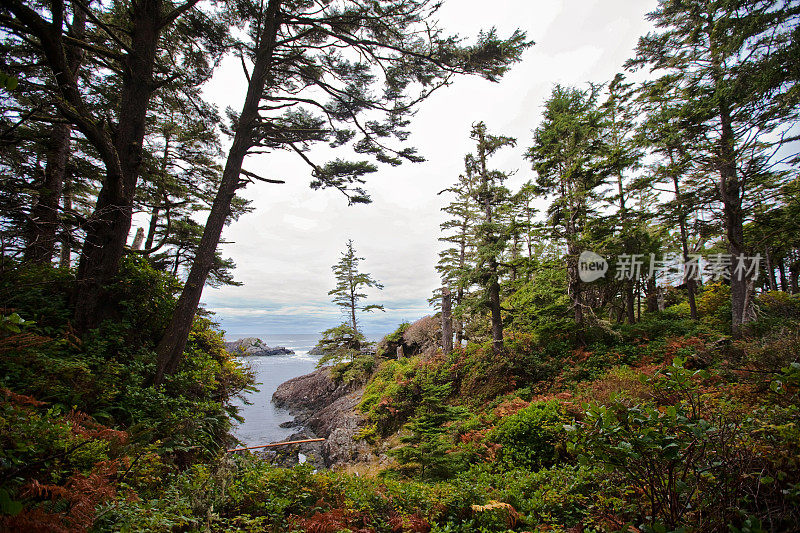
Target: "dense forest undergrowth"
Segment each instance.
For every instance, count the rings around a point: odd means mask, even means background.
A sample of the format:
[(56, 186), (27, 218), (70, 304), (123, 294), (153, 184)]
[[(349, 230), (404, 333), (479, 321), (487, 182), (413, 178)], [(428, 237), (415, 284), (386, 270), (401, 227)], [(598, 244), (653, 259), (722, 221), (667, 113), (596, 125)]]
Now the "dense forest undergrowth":
[(800, 298), (780, 292), (763, 293), (758, 299), (759, 318), (741, 340), (733, 340), (725, 326), (729, 305), (724, 284), (709, 284), (699, 296), (700, 320), (689, 320), (684, 301), (642, 316), (641, 322), (564, 328), (561, 319), (570, 312), (559, 286), (548, 283), (548, 314), (506, 332), (503, 352), (495, 354), (490, 340), (472, 342), (446, 356), (440, 350), (397, 360), (378, 356), (372, 371), (346, 372), (359, 361), (338, 363), (341, 379), (363, 379), (367, 385), (359, 408), (367, 418), (360, 438), (392, 446), (393, 467), (363, 475), (339, 471), (314, 472), (313, 467), (277, 468), (253, 454), (225, 454), (233, 411), (227, 401), (251, 385), (252, 377), (223, 348), (221, 335), (208, 318), (197, 318), (188, 344), (192, 354), (162, 388), (151, 387), (155, 358), (152, 349), (179, 289), (170, 277), (140, 260), (129, 260), (116, 287), (121, 312), (81, 343), (70, 331), (65, 292), (71, 281), (67, 271), (17, 268), (6, 262), (2, 289), (5, 303), (0, 344), (3, 394), (0, 424), (3, 528), (8, 530), (287, 531), (621, 531), (633, 527), (646, 531), (789, 531), (797, 525), (800, 482), (798, 411)]
[[(363, 301), (383, 285), (360, 269), (352, 240), (333, 269), (338, 284), (329, 293), (347, 321), (323, 333), (321, 347), (335, 379), (359, 384), (362, 422), (357, 438), (387, 453), (387, 461), (334, 471), (275, 467), (258, 455), (232, 453), (233, 399), (255, 385), (252, 372), (224, 349), (223, 334), (200, 304), (204, 286), (236, 285), (233, 262), (219, 248), (225, 226), (254, 209), (241, 191), (255, 182), (277, 185), (294, 176), (259, 175), (258, 168), (290, 173), (271, 154), (286, 151), (308, 168), (311, 189), (338, 191), (349, 204), (369, 204), (367, 177), (388, 166), (423, 163), (425, 158), (411, 144), (414, 114), (429, 97), (467, 75), (498, 83), (534, 44), (524, 30), (485, 28), (470, 39), (445, 30), (438, 0), (51, 1), (2, 0), (0, 9), (0, 529), (12, 531), (305, 531), (313, 532), (633, 531), (796, 531), (800, 522), (800, 430), (798, 426), (800, 330), (800, 90), (800, 5), (784, 0), (659, 0), (630, 58), (612, 78), (574, 86), (553, 85), (527, 140), (496, 133), (476, 115), (461, 176), (447, 177), (436, 290), (429, 302), (442, 313), (400, 326), (373, 350), (359, 328), (358, 313), (384, 307)], [(202, 98), (207, 84), (225, 58), (241, 65), (241, 78), (228, 86), (245, 99), (222, 112)], [(518, 149), (526, 171), (492, 166), (500, 153)], [(539, 71), (512, 91), (524, 96), (551, 79)], [(396, 254), (392, 221), (379, 245)], [(436, 138), (454, 139), (445, 117), (436, 124)], [(495, 115), (491, 107), (473, 98), (468, 111)], [(501, 10), (472, 9), (485, 23)], [(534, 116), (527, 97), (519, 113)]]

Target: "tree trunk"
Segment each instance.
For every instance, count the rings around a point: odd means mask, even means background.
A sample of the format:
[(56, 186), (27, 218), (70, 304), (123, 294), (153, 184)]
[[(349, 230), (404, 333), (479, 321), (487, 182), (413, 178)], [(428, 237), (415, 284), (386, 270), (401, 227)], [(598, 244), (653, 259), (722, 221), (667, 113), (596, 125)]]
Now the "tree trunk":
[[(71, 265), (72, 241), (71, 231), (62, 224), (61, 229), (61, 243), (59, 267), (68, 269)], [(65, 179), (62, 193), (63, 203), (63, 212), (69, 212), (72, 210), (72, 199), (71, 182), (69, 174), (65, 174)]]
[(634, 280), (626, 280), (624, 284), (625, 295), (626, 303), (626, 314), (628, 324), (633, 324), (636, 322), (635, 311)]
[[(48, 147), (44, 182), (40, 191), (38, 200), (31, 213), (31, 224), (28, 247), (24, 259), (43, 264), (49, 264), (53, 258), (59, 224), (59, 203), (63, 193), (67, 163), (69, 158), (72, 127), (67, 123), (55, 123), (51, 132)], [(73, 15), (70, 31), (75, 38), (82, 39), (85, 35), (86, 12), (73, 3), (72, 7)], [(73, 75), (78, 71), (85, 52), (75, 46), (67, 49), (61, 60)], [(52, 30), (60, 32), (56, 39), (60, 41), (61, 26)]]
[[(469, 224), (469, 218), (466, 214), (461, 227), (459, 258), (459, 271), (462, 272), (466, 264), (466, 254)], [(463, 339), (463, 333), (464, 325), (463, 321), (460, 317), (456, 322), (455, 341), (455, 346), (461, 347)], [(456, 292), (455, 306), (460, 306), (463, 300), (464, 292), (462, 285), (462, 280), (458, 279), (458, 284), (459, 286)]]
[(351, 325), (354, 333), (357, 333), (356, 303), (355, 293), (356, 289), (354, 285), (354, 281), (351, 276), (350, 283), (350, 295), (349, 297), (350, 301), (349, 306), (351, 318)]
[(142, 227), (138, 227), (131, 247), (134, 250), (141, 250), (144, 239), (144, 230)]
[[(634, 324), (636, 320), (634, 312), (635, 301), (634, 303), (633, 280), (626, 280), (624, 284), (624, 289), (625, 293), (627, 318), (629, 324)], [(621, 220), (624, 228), (627, 218), (627, 212), (625, 203), (624, 186), (622, 173), (617, 173), (617, 179), (619, 198), (619, 203)], [(616, 145), (620, 144), (617, 138), (615, 127), (614, 132), (614, 141)], [(622, 234), (626, 236), (626, 252), (628, 248), (627, 230)]]
[[(488, 268), (489, 283), (487, 287), (491, 314), (491, 325), (493, 344), (493, 350), (496, 355), (503, 351), (503, 330), (500, 303), (500, 290), (497, 258), (493, 256), (489, 261)], [(479, 159), (481, 167), (481, 177), (484, 196), (484, 207), (487, 226), (491, 226), (493, 218), (491, 199), (490, 176), (487, 167), (486, 159), (485, 138), (481, 129), (478, 145)], [(494, 245), (494, 235), (489, 235), (487, 228), (486, 238), (486, 245)]]
[(641, 285), (640, 280), (636, 280), (636, 288), (637, 308), (636, 310), (637, 314), (637, 320), (641, 321)]
[(133, 27), (131, 46), (132, 53), (127, 56), (120, 96), (118, 120), (113, 141), (115, 155), (118, 159), (118, 168), (107, 164), (107, 176), (89, 221), (79, 264), (75, 297), (74, 323), (79, 332), (95, 327), (109, 314), (111, 301), (102, 288), (116, 276), (130, 230), (134, 197), (140, 168), (148, 107), (153, 88), (153, 74), (161, 28), (162, 0), (143, 0), (134, 4), (132, 15)]
[(150, 219), (149, 223), (147, 237), (144, 246), (144, 250), (150, 250), (153, 246), (158, 223), (160, 213), (160, 209), (158, 205), (155, 205), (152, 210)]
[(658, 311), (658, 289), (655, 277), (650, 277), (647, 279), (646, 290), (646, 302), (647, 312), (651, 312), (650, 313)]
[(65, 172), (70, 150), (71, 126), (65, 123), (58, 123), (53, 125), (49, 141), (47, 154), (44, 180), (38, 194), (38, 199), (31, 212), (28, 244), (25, 253), (25, 260), (40, 264), (51, 264), (54, 255), (59, 225), (59, 204), (62, 196)]
[[(464, 321), (460, 318), (456, 321), (455, 334), (455, 346), (460, 348), (462, 345), (464, 337)], [(459, 288), (457, 291), (456, 306), (460, 305), (463, 299), (463, 289)]]
[[(159, 186), (156, 192), (156, 202), (153, 206), (149, 223), (147, 237), (145, 242), (144, 249), (148, 250), (152, 249), (158, 224), (160, 212), (160, 207), (158, 203), (163, 195), (167, 209), (169, 209), (169, 201), (167, 195)], [(165, 133), (164, 150), (161, 163), (161, 175), (166, 177), (169, 163), (171, 136), (169, 131)]]
[(778, 259), (778, 268), (780, 283), (781, 291), (789, 293), (789, 287), (786, 276), (785, 270), (785, 266), (783, 257)]
[[(511, 283), (516, 282), (517, 276), (517, 262), (519, 255), (519, 240), (518, 236), (515, 231), (513, 238), (513, 242), (511, 262)], [(515, 227), (515, 222), (512, 222), (512, 227)]]
[(500, 305), (500, 286), (495, 276), (489, 288), (491, 312), (492, 326), (493, 349), (494, 353), (500, 353), (503, 349), (503, 329)]
[(176, 372), (181, 359), (208, 274), (214, 263), (215, 252), (226, 220), (230, 213), (231, 203), (239, 186), (243, 160), (254, 143), (253, 134), (258, 122), (258, 108), (270, 71), (275, 41), (279, 26), (278, 13), (282, 0), (269, 0), (266, 12), (264, 29), (260, 41), (263, 45), (258, 51), (248, 87), (247, 94), (224, 169), (219, 188), (211, 209), (194, 261), (170, 322), (157, 348), (157, 369), (153, 384), (160, 386), (166, 376)]
[(768, 245), (765, 248), (765, 259), (766, 263), (765, 267), (766, 269), (768, 286), (770, 291), (778, 291), (777, 282), (775, 276), (774, 265), (772, 259), (771, 249)]
[(569, 239), (568, 246), (567, 268), (568, 272), (568, 291), (574, 311), (574, 318), (577, 325), (582, 325), (584, 320), (583, 305), (583, 299), (581, 293), (581, 283), (578, 271), (578, 259), (579, 253), (574, 243), (573, 244), (571, 234), (567, 238)]
[(442, 311), (441, 315), (442, 325), (442, 347), (444, 355), (449, 355), (453, 350), (453, 327), (452, 318), (451, 291), (446, 286), (442, 290)]
[[(744, 239), (743, 187), (737, 175), (733, 128), (729, 110), (726, 103), (722, 101), (719, 106), (722, 132), (719, 142), (719, 152), (720, 192), (723, 203), (729, 254), (731, 255), (731, 280), (732, 332), (735, 338), (741, 337), (744, 325), (749, 322), (752, 315), (752, 299), (747, 296), (752, 276), (749, 272), (751, 261), (745, 256)], [(741, 267), (737, 273), (737, 266)]]
[[(686, 221), (686, 210), (684, 205), (677, 173), (673, 172), (672, 176), (675, 194), (675, 198), (678, 208), (678, 217), (684, 269), (690, 260), (688, 241), (688, 233)], [(688, 301), (690, 309), (690, 316), (692, 320), (698, 320), (698, 316), (696, 300), (697, 289), (696, 282), (693, 275), (689, 276), (684, 275), (683, 281), (687, 288), (688, 297)], [(670, 150), (670, 163), (674, 168), (675, 164), (673, 154)]]
[(526, 205), (526, 234), (526, 241), (528, 260), (528, 269), (526, 277), (526, 281), (530, 281), (532, 258), (532, 215), (530, 205)]

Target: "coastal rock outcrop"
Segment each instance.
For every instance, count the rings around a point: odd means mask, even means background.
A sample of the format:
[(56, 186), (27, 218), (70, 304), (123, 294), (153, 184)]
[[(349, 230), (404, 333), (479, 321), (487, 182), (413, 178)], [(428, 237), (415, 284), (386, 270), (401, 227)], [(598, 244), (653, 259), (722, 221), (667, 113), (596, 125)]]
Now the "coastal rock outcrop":
[(397, 331), (382, 338), (377, 345), (377, 352), (387, 357), (421, 355), (431, 355), (440, 347), (441, 337), (441, 321), (431, 316), (426, 316), (410, 324), (403, 324)]
[(225, 342), (226, 350), (233, 355), (256, 356), (290, 355), (295, 353), (294, 351), (285, 347), (269, 347), (260, 339), (253, 337), (249, 337), (235, 341)]
[(312, 355), (319, 356), (324, 355), (324, 351), (319, 345), (315, 345), (308, 353), (308, 355)]
[(329, 367), (323, 367), (310, 374), (298, 377), (281, 384), (273, 395), (272, 400), (276, 406), (289, 409), (298, 424), (303, 426), (303, 430), (291, 436), (289, 440), (319, 437), (325, 438), (325, 442), (297, 445), (295, 452), (320, 459), (320, 466), (330, 467), (368, 460), (371, 453), (368, 445), (355, 437), (364, 422), (363, 416), (356, 409), (363, 393), (363, 388), (359, 384), (333, 380)]

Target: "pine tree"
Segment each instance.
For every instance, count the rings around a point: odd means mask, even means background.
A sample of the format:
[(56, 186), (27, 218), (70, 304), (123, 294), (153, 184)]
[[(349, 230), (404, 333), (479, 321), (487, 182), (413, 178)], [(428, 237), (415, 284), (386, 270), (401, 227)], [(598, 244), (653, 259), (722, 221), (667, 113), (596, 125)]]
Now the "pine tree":
[(406, 445), (389, 452), (408, 470), (418, 471), (421, 477), (434, 479), (445, 477), (452, 472), (453, 458), (448, 452), (453, 446), (453, 440), (448, 431), (447, 425), (464, 417), (465, 413), (464, 408), (447, 405), (446, 400), (450, 393), (450, 384), (439, 385), (426, 381), (421, 386), (420, 398), (415, 414), (403, 428), (407, 433), (400, 437), (400, 441)]
[(473, 274), (476, 281), (483, 287), (482, 305), (490, 310), (493, 351), (499, 354), (503, 349), (503, 330), (501, 308), (500, 279), (502, 272), (501, 258), (505, 250), (508, 238), (508, 228), (502, 223), (500, 211), (506, 207), (511, 194), (502, 183), (509, 177), (506, 173), (488, 168), (488, 159), (503, 147), (512, 147), (516, 145), (516, 139), (488, 134), (484, 123), (480, 122), (472, 126), (471, 137), (476, 142), (476, 155), (467, 155), (466, 166), (474, 174), (477, 184), (474, 195), (476, 200), (482, 211), (482, 216), (476, 229), (476, 240), (477, 264)]
[(763, 164), (751, 165), (760, 160), (772, 166), (782, 164), (779, 147), (793, 138), (789, 131), (800, 114), (800, 93), (796, 89), (795, 65), (800, 49), (796, 34), (800, 11), (796, 3), (779, 0), (661, 0), (657, 9), (648, 16), (660, 29), (640, 39), (636, 57), (629, 65), (649, 68), (671, 78), (678, 86), (679, 101), (693, 140), (693, 158), (703, 162), (704, 171), (717, 175), (717, 189), (723, 208), (728, 251), (734, 264), (741, 261), (743, 275), (731, 275), (731, 322), (734, 335), (740, 335), (744, 324), (754, 319), (753, 298), (753, 278), (755, 273), (743, 238), (747, 204), (754, 180)]
[(337, 363), (343, 363), (347, 361), (353, 361), (358, 357), (362, 355), (370, 345), (363, 334), (362, 334), (347, 323), (344, 323), (329, 329), (322, 332), (322, 337), (315, 349), (322, 354), (317, 364), (318, 368), (330, 362)]
[(639, 131), (640, 143), (658, 158), (649, 165), (649, 172), (638, 181), (637, 188), (655, 188), (664, 183), (673, 192), (671, 200), (661, 204), (659, 210), (661, 221), (671, 228), (677, 223), (679, 241), (683, 262), (686, 266), (682, 282), (686, 287), (691, 319), (698, 320), (696, 297), (698, 290), (698, 281), (692, 273), (693, 269), (688, 266), (692, 261), (691, 256), (697, 252), (691, 244), (692, 236), (691, 213), (697, 211), (708, 196), (700, 193), (700, 188), (692, 179), (692, 174), (697, 172), (698, 166), (692, 157), (692, 143), (681, 110), (677, 88), (671, 79), (665, 77), (660, 80), (644, 83), (640, 90), (639, 99), (642, 103), (644, 115)]
[[(439, 261), (436, 268), (441, 277), (443, 286), (453, 291), (455, 346), (461, 346), (464, 338), (464, 319), (467, 314), (464, 303), (471, 286), (469, 272), (474, 268), (475, 254), (475, 227), (480, 215), (475, 200), (476, 181), (469, 167), (466, 172), (459, 176), (458, 183), (440, 193), (450, 193), (454, 195), (453, 200), (441, 210), (451, 217), (439, 226), (443, 234), (438, 240), (452, 245), (439, 253)], [(442, 298), (438, 289), (430, 302), (435, 303)]]
[(596, 188), (604, 182), (605, 176), (598, 164), (602, 151), (601, 136), (603, 116), (597, 104), (598, 88), (594, 86), (584, 91), (574, 88), (567, 88), (557, 85), (545, 105), (544, 120), (534, 132), (534, 145), (525, 153), (537, 174), (536, 184), (541, 192), (554, 196), (549, 212), (555, 239), (564, 241), (566, 245), (566, 259), (568, 274), (568, 290), (576, 324), (583, 324), (586, 303), (582, 294), (583, 290), (578, 274), (578, 257), (581, 251), (581, 237), (588, 224), (591, 205), (596, 197)]
[(518, 280), (520, 270), (524, 273), (525, 281), (530, 280), (534, 256), (534, 247), (539, 255), (539, 244), (535, 244), (535, 240), (538, 240), (539, 225), (535, 220), (538, 210), (533, 206), (533, 202), (536, 197), (535, 185), (529, 180), (521, 186), (519, 190), (512, 196), (509, 208), (511, 240), (512, 245), (511, 254), (512, 283)]
[[(178, 79), (201, 84), (223, 50), (221, 25), (208, 16), (198, 17), (196, 1), (175, 5), (168, 0), (147, 0), (131, 3), (128, 10), (103, 4), (85, 5), (81, 2), (58, 2), (35, 8), (19, 0), (3, 2), (0, 23), (8, 33), (22, 41), (36, 43), (38, 60), (46, 66), (55, 85), (52, 96), (59, 113), (59, 122), (65, 120), (84, 136), (102, 162), (105, 175), (91, 217), (82, 225), (86, 233), (77, 274), (78, 282), (74, 295), (74, 324), (81, 333), (93, 328), (112, 310), (113, 300), (107, 297), (103, 288), (117, 273), (130, 230), (136, 191), (141, 173), (148, 116), (153, 94)], [(88, 70), (101, 74), (98, 83), (83, 83), (81, 73)], [(80, 65), (69, 60), (77, 51), (88, 51)], [(79, 23), (82, 14), (86, 14), (84, 26)]]
[[(641, 156), (641, 151), (635, 141), (635, 117), (632, 84), (625, 83), (623, 74), (617, 74), (607, 87), (607, 97), (600, 108), (604, 119), (602, 136), (604, 140), (603, 164), (610, 177), (616, 181), (617, 191), (609, 200), (617, 203), (617, 214), (614, 221), (619, 230), (615, 236), (619, 243), (617, 250), (622, 254), (632, 255), (638, 253), (638, 216), (630, 210), (628, 184), (631, 177), (629, 172), (637, 170)], [(628, 324), (636, 322), (635, 309), (635, 287), (639, 280), (623, 279), (621, 285)]]
[(337, 283), (335, 287), (328, 294), (333, 296), (333, 303), (340, 307), (348, 318), (350, 328), (358, 334), (357, 312), (369, 312), (375, 310), (384, 310), (383, 305), (361, 305), (361, 301), (367, 297), (363, 290), (369, 288), (383, 289), (383, 285), (372, 278), (371, 274), (359, 272), (358, 265), (365, 258), (356, 256), (352, 240), (348, 240), (345, 251), (341, 255), (340, 261), (332, 267)]
[(364, 2), (309, 3), (273, 0), (238, 2), (227, 12), (232, 26), (247, 26), (233, 47), (240, 53), (248, 90), (239, 114), (230, 113), (232, 141), (218, 190), (206, 223), (203, 238), (172, 318), (158, 347), (157, 384), (177, 369), (202, 292), (236, 191), (248, 182), (240, 176), (274, 183), (278, 180), (255, 175), (242, 167), (248, 154), (285, 150), (296, 154), (311, 168), (313, 189), (334, 188), (346, 195), (350, 203), (365, 203), (370, 200), (363, 186), (366, 176), (378, 169), (370, 160), (316, 162), (307, 154), (310, 145), (324, 141), (335, 148), (350, 145), (355, 151), (380, 163), (395, 165), (423, 160), (412, 147), (393, 144), (407, 140), (409, 119), (419, 102), (460, 74), (478, 75), (493, 81), (499, 79), (531, 44), (522, 31), (516, 31), (507, 39), (498, 38), (496, 30), (481, 33), (474, 45), (465, 45), (462, 40), (445, 35), (434, 18), (441, 4), (430, 0), (395, 0)]

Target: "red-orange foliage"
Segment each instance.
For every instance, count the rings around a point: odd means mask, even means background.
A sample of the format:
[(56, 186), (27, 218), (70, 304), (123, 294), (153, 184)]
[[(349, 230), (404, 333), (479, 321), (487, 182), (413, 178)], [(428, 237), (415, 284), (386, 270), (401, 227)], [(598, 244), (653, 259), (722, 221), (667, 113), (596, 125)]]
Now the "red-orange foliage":
[(705, 342), (701, 339), (697, 337), (675, 337), (667, 340), (665, 351), (666, 360), (671, 360), (671, 358), (675, 356), (677, 352), (685, 348), (690, 348), (697, 352), (701, 351), (705, 346)]
[(13, 334), (7, 337), (0, 339), (0, 353), (16, 351), (28, 348), (33, 348), (44, 345), (52, 340), (51, 338), (31, 333), (23, 332), (21, 333)]
[(113, 429), (98, 423), (86, 414), (79, 411), (71, 410), (64, 418), (71, 423), (71, 427), (73, 434), (88, 438), (110, 441), (111, 442), (116, 441), (117, 444), (123, 444), (127, 442), (128, 436), (127, 432)]
[(418, 513), (404, 516), (397, 515), (390, 518), (389, 523), (393, 533), (428, 533), (431, 529), (429, 522), (422, 516)]
[[(87, 531), (94, 522), (96, 506), (115, 497), (116, 493), (111, 481), (117, 473), (119, 462), (115, 461), (102, 461), (95, 464), (90, 474), (86, 475), (78, 473), (72, 475), (64, 485), (43, 484), (36, 480), (32, 480), (22, 488), (21, 496), (44, 501), (38, 505), (25, 507), (19, 515), (12, 517), (4, 517), (0, 522), (0, 529), (10, 531), (24, 531), (33, 533), (44, 532), (63, 533)], [(63, 511), (52, 511), (47, 509), (46, 500), (54, 502), (61, 500), (66, 501), (67, 509)]]
[(504, 417), (514, 414), (531, 404), (519, 398), (514, 398), (500, 404), (495, 410), (495, 414), (500, 417)]
[(28, 406), (37, 407), (46, 405), (46, 402), (44, 402), (37, 400), (31, 396), (14, 393), (10, 390), (5, 388), (0, 388), (0, 392), (9, 402), (18, 406)]
[(299, 520), (297, 525), (304, 531), (308, 533), (335, 533), (342, 530), (351, 530), (355, 527), (357, 532), (366, 532), (373, 530), (366, 527), (367, 520), (365, 516), (345, 509), (332, 509), (324, 512), (317, 512), (309, 518), (304, 518)]
[[(88, 530), (94, 522), (96, 506), (115, 497), (116, 493), (113, 483), (121, 465), (128, 465), (128, 457), (124, 456), (113, 460), (96, 461), (87, 475), (76, 471), (62, 484), (54, 484), (40, 481), (49, 478), (48, 471), (29, 471), (29, 475), (36, 476), (29, 479), (19, 488), (17, 498), (23, 500), (24, 506), (21, 512), (14, 517), (8, 516), (0, 518), (0, 531), (55, 532), (79, 532)], [(68, 422), (71, 434), (80, 439), (78, 446), (71, 446), (74, 451), (83, 441), (98, 440), (123, 445), (128, 439), (128, 433), (99, 424), (83, 412), (73, 410), (63, 416), (53, 419), (53, 423), (63, 424)], [(16, 393), (0, 387), (0, 396), (23, 413), (31, 413), (48, 404), (32, 397)]]

